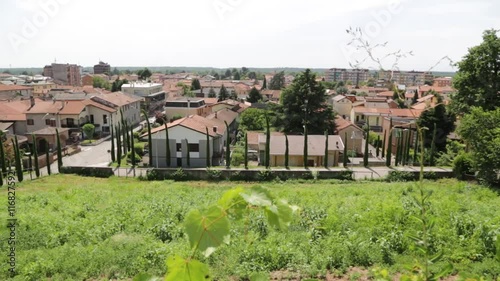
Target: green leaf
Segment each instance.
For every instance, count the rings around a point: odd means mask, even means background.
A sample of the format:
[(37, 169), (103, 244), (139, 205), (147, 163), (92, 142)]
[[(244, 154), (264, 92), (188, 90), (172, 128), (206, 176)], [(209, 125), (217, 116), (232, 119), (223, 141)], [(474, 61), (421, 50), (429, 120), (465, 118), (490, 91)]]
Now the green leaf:
[(161, 279), (157, 277), (153, 277), (152, 275), (145, 273), (140, 273), (134, 277), (133, 280), (134, 281), (156, 281)]
[(436, 280), (438, 280), (443, 277), (447, 276), (451, 274), (453, 270), (453, 265), (450, 263), (448, 263), (440, 272), (433, 276)]
[(167, 275), (164, 281), (197, 281), (210, 280), (208, 267), (204, 264), (196, 260), (186, 260), (178, 256), (172, 257), (172, 256), (167, 259)]
[(293, 217), (293, 209), (289, 204), (284, 201), (280, 201), (276, 203), (278, 204), (274, 204), (266, 208), (266, 213), (268, 220), (269, 224), (274, 227), (282, 229), (286, 228), (289, 224)]
[(262, 273), (257, 273), (253, 272), (249, 277), (250, 281), (268, 281), (270, 280), (268, 274)]
[(500, 235), (497, 235), (496, 244), (496, 258), (500, 263)]
[(229, 221), (223, 210), (218, 206), (212, 206), (202, 214), (199, 210), (193, 210), (188, 213), (185, 220), (185, 228), (192, 248), (196, 248), (202, 252), (207, 257), (211, 255), (220, 244), (224, 243), (229, 244)]
[(441, 260), (442, 256), (443, 258), (444, 252), (442, 250), (440, 251), (428, 261), (431, 263), (434, 263), (440, 260)]
[(246, 202), (254, 206), (267, 207), (272, 205), (272, 197), (269, 192), (269, 191), (262, 187), (254, 187), (248, 191), (250, 192), (248, 193), (241, 193), (241, 195)]
[(241, 218), (243, 213), (248, 205), (246, 201), (242, 198), (241, 194), (244, 190), (243, 188), (239, 187), (230, 190), (224, 193), (224, 194), (218, 202), (218, 205), (224, 209), (228, 213), (235, 216), (237, 218)]

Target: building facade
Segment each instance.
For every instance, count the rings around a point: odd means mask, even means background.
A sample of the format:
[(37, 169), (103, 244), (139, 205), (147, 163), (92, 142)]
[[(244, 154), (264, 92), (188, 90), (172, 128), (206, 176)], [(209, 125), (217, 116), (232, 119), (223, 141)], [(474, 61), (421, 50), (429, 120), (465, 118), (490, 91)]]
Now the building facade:
[(358, 85), (362, 82), (367, 82), (370, 77), (369, 70), (367, 69), (352, 69), (334, 68), (330, 68), (325, 73), (325, 80), (328, 82), (337, 82), (341, 81), (345, 83), (350, 80), (354, 85)]
[(81, 67), (75, 64), (61, 64), (53, 63), (44, 67), (44, 76), (53, 78), (57, 82), (67, 85), (74, 86), (82, 86)]
[(95, 65), (94, 64), (93, 70), (94, 68), (94, 74), (108, 74), (108, 76), (111, 72), (111, 66), (107, 63), (100, 61), (99, 62), (99, 63)]

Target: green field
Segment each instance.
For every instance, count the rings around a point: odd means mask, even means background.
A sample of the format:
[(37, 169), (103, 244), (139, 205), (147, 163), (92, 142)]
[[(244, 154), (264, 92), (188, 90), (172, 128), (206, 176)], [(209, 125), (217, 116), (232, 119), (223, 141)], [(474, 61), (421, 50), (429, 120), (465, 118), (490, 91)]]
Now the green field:
[[(165, 260), (172, 254), (189, 256), (191, 251), (182, 227), (182, 221), (189, 210), (195, 207), (204, 207), (218, 200), (224, 191), (236, 186), (250, 187), (256, 184), (226, 182), (218, 183), (196, 182), (143, 182), (133, 179), (119, 178), (101, 179), (62, 175), (54, 175), (18, 185), (16, 203), (18, 223), (17, 264), (19, 274), (13, 280), (90, 280), (129, 279), (140, 272), (148, 272), (161, 277), (166, 273)], [(295, 181), (264, 183), (274, 195), (301, 207), (301, 212), (297, 215), (287, 231), (278, 231), (268, 226), (265, 217), (259, 212), (252, 213), (249, 218), (236, 222), (231, 230), (232, 244), (220, 247), (210, 258), (197, 257), (210, 266), (212, 277), (217, 280), (243, 280), (253, 272), (281, 272), (280, 276), (323, 276), (329, 272), (342, 275), (352, 266), (359, 268), (386, 267), (391, 273), (404, 272), (419, 257), (407, 235), (417, 233), (416, 222), (409, 217), (418, 213), (412, 197), (417, 195), (418, 188), (414, 183), (355, 182), (319, 181), (315, 182)], [(430, 213), (437, 219), (429, 247), (434, 251), (444, 250), (444, 259), (432, 267), (435, 271), (449, 261), (454, 265), (454, 274), (461, 277), (484, 276), (487, 280), (500, 273), (500, 263), (495, 260), (495, 238), (500, 232), (500, 194), (487, 188), (453, 180), (443, 180), (436, 182), (425, 182), (425, 188), (434, 192), (430, 199)], [(2, 258), (0, 269), (0, 280), (7, 280), (7, 230), (4, 226), (0, 231)], [(8, 214), (6, 208), (0, 214), (0, 219), (5, 222)], [(4, 188), (4, 203), (5, 207), (7, 194)]]

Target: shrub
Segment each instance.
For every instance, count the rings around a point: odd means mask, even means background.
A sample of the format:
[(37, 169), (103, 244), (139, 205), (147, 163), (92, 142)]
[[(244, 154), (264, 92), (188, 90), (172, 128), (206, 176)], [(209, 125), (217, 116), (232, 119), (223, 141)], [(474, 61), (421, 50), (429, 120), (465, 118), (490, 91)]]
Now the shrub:
[(254, 180), (252, 176), (254, 174), (240, 171), (235, 171), (230, 174), (229, 180), (234, 181), (250, 181)]
[[(135, 157), (135, 162), (136, 164), (141, 162), (142, 161), (142, 157), (140, 155), (136, 154), (134, 155)], [(132, 152), (128, 152), (127, 155), (127, 162), (131, 163), (132, 161)]]
[(175, 181), (185, 181), (189, 180), (189, 177), (182, 168), (178, 168), (175, 172), (169, 175), (169, 178), (174, 180)]
[(210, 181), (220, 181), (224, 179), (221, 170), (217, 170), (207, 169), (207, 179)]
[(402, 171), (390, 171), (386, 179), (390, 182), (400, 182), (413, 181), (417, 179), (417, 178), (414, 173), (410, 172)]
[(61, 175), (62, 174), (76, 174), (82, 176), (94, 177), (103, 178), (108, 178), (114, 175), (112, 168), (94, 167), (72, 167), (62, 166), (60, 170)]
[(237, 166), (241, 165), (244, 161), (244, 157), (241, 153), (233, 151), (231, 158), (231, 165), (233, 166)]
[(154, 169), (148, 169), (146, 172), (146, 179), (149, 181), (153, 181), (164, 180), (163, 176)]
[(137, 156), (138, 154), (141, 158), (144, 154), (144, 149), (143, 145), (139, 144), (134, 144), (134, 149)]
[(267, 170), (260, 170), (257, 175), (257, 180), (260, 181), (270, 181), (274, 179), (275, 177), (275, 175), (273, 171), (269, 170), (265, 169)]
[(136, 131), (136, 132), (133, 133), (133, 137), (138, 140), (140, 136), (140, 133)]
[(465, 179), (466, 175), (472, 175), (474, 174), (473, 161), (472, 156), (468, 153), (461, 153), (454, 159), (453, 164), (453, 172), (456, 178), (460, 180), (461, 180)]
[(438, 178), (437, 174), (435, 172), (431, 171), (427, 172), (424, 172), (423, 174), (423, 178), (429, 180), (437, 180)]
[(312, 172), (311, 171), (308, 171), (303, 173), (302, 172), (301, 179), (307, 180), (311, 180), (314, 179), (314, 176)]
[(334, 179), (343, 180), (354, 180), (353, 175), (353, 171), (349, 170), (345, 170), (343, 171), (339, 171), (341, 172), (334, 176)]

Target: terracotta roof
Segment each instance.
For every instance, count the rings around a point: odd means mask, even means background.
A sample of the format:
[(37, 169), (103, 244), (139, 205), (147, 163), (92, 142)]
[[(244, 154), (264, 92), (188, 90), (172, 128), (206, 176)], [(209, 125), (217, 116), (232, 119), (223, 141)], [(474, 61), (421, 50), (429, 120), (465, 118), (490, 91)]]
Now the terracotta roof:
[(355, 113), (361, 113), (370, 115), (380, 115), (398, 117), (414, 117), (418, 118), (422, 112), (422, 110), (409, 109), (391, 108), (369, 108), (361, 106), (359, 107), (354, 107), (353, 109)]
[(118, 106), (121, 106), (136, 102), (142, 100), (142, 98), (137, 96), (128, 94), (121, 92), (107, 92), (109, 93), (104, 93), (97, 96)]
[(33, 107), (30, 108), (25, 111), (26, 114), (37, 114), (52, 113), (54, 114), (59, 112), (63, 107), (64, 101), (44, 101), (39, 99), (35, 99), (35, 103)]
[(394, 93), (393, 91), (383, 91), (385, 92), (380, 92), (376, 94), (376, 96), (383, 97), (393, 97)]
[[(175, 121), (167, 124), (167, 127), (170, 128), (177, 126), (181, 126), (198, 132), (204, 134), (206, 133), (206, 128), (208, 128), (209, 135), (212, 137), (217, 137), (215, 136), (222, 135), (225, 131), (225, 125), (222, 121), (217, 119), (211, 120), (207, 119), (207, 118), (196, 115), (190, 115), (192, 116), (182, 118)], [(165, 130), (165, 126), (161, 126), (151, 130), (151, 135), (161, 131)], [(213, 127), (217, 127), (217, 132), (213, 132)], [(148, 135), (147, 132), (140, 137), (144, 137)]]
[(85, 100), (81, 102), (85, 105), (93, 106), (95, 107), (111, 113), (116, 112), (117, 110), (104, 105), (99, 103), (92, 100)]
[[(37, 135), (56, 135), (56, 128), (54, 127), (48, 127), (32, 132), (32, 134)], [(59, 134), (65, 132), (70, 130), (67, 128), (58, 128)]]
[(234, 120), (238, 117), (238, 113), (233, 111), (226, 108), (224, 108), (207, 116), (206, 118), (210, 120), (218, 119), (219, 120), (227, 122), (229, 124), (233, 123)]
[(345, 119), (338, 115), (337, 116), (335, 121), (336, 125), (336, 130), (339, 131), (344, 129), (350, 126), (354, 126), (356, 128), (360, 130), (363, 130), (351, 122)]
[(209, 105), (214, 104), (216, 104), (218, 102), (218, 98), (202, 98), (205, 102), (205, 104)]
[(17, 91), (26, 90), (30, 90), (34, 89), (32, 87), (28, 87), (16, 85), (7, 85), (0, 83), (0, 92), (5, 91)]
[(24, 121), (26, 120), (26, 116), (24, 112), (30, 107), (30, 101), (28, 100), (17, 100), (15, 101), (9, 101), (11, 102), (4, 101), (0, 102), (0, 121)]

